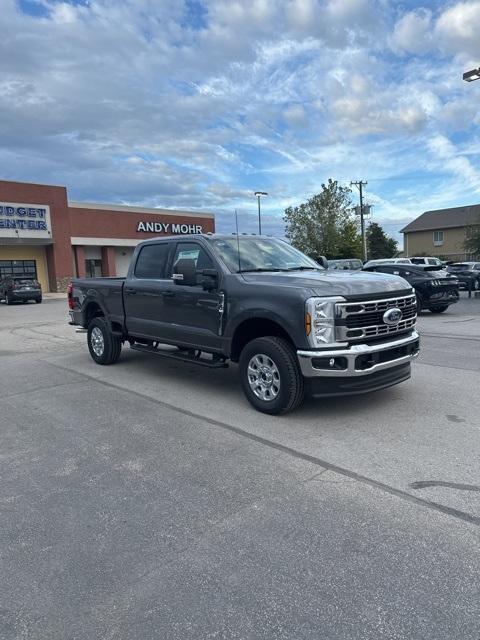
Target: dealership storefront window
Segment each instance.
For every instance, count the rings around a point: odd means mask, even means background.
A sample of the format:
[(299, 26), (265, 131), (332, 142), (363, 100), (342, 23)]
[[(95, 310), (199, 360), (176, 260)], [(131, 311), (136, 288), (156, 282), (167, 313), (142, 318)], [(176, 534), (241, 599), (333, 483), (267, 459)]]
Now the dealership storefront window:
[(37, 269), (35, 260), (0, 260), (0, 279), (8, 276), (21, 277), (37, 280)]
[(85, 261), (86, 265), (86, 277), (102, 277), (102, 261), (95, 259), (88, 259)]

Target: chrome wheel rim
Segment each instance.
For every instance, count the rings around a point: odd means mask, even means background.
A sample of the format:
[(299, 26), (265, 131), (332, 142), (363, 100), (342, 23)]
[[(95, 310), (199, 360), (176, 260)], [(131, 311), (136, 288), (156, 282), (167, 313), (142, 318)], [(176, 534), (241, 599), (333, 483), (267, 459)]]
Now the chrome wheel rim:
[(272, 401), (278, 396), (280, 389), (280, 375), (276, 364), (270, 357), (264, 354), (257, 354), (250, 359), (247, 370), (248, 382), (251, 389), (256, 397), (264, 401)]
[(94, 327), (91, 333), (90, 340), (91, 345), (94, 353), (97, 357), (101, 357), (104, 352), (104, 339), (102, 331), (98, 327)]

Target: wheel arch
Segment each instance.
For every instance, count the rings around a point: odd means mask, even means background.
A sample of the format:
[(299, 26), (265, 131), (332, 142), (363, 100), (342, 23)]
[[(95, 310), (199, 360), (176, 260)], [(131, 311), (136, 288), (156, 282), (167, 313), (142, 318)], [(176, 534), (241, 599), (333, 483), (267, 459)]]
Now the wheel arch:
[(245, 319), (236, 326), (232, 337), (230, 351), (230, 359), (234, 362), (238, 362), (241, 352), (247, 343), (256, 338), (270, 336), (282, 337), (294, 346), (294, 341), (286, 329), (278, 322), (272, 318), (260, 317), (254, 317)]
[(105, 317), (106, 314), (100, 304), (95, 300), (89, 300), (85, 306), (83, 315), (84, 319), (84, 326), (88, 327), (93, 318), (98, 317)]

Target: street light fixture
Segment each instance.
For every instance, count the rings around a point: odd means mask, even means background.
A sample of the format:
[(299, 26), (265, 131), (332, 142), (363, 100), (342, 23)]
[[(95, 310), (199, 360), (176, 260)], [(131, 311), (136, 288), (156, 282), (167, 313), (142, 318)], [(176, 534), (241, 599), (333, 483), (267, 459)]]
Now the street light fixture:
[(259, 234), (260, 236), (262, 232), (261, 229), (261, 209), (260, 200), (262, 196), (268, 196), (267, 192), (260, 191), (256, 191), (254, 195), (257, 197), (258, 201), (258, 224)]
[(480, 68), (477, 68), (463, 73), (463, 80), (469, 82), (475, 81), (480, 79)]

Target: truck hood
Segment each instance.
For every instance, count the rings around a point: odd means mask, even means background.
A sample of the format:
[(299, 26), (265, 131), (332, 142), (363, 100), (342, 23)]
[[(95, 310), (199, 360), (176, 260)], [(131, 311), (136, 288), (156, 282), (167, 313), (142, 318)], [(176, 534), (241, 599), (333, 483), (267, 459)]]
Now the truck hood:
[(246, 273), (242, 274), (245, 281), (252, 284), (276, 285), (282, 287), (309, 289), (312, 295), (325, 296), (342, 296), (346, 298), (382, 294), (394, 294), (412, 290), (411, 285), (404, 279), (395, 275), (358, 271), (344, 271), (330, 270), (319, 271), (313, 270), (311, 271), (271, 272)]

